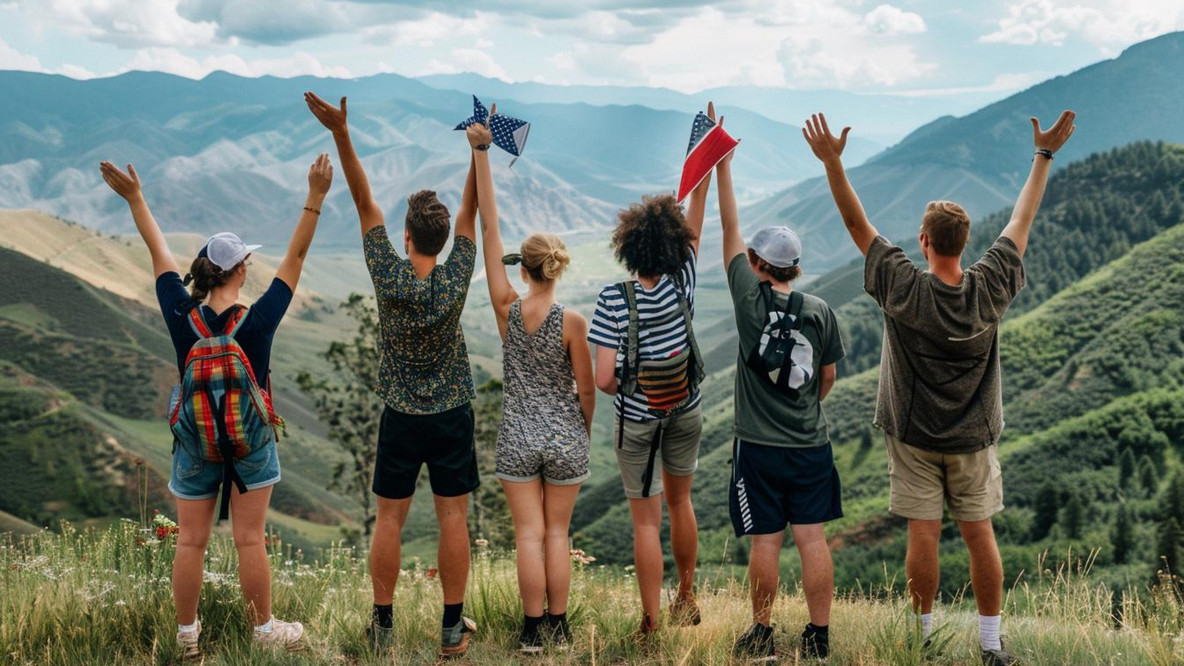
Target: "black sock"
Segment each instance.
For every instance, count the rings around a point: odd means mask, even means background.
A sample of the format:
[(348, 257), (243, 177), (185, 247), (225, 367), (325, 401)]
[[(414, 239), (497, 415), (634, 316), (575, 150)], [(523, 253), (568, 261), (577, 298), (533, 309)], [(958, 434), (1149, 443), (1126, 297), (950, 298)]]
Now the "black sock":
[(566, 612), (557, 614), (553, 614), (547, 611), (547, 620), (552, 623), (561, 623), (566, 621)]
[(393, 605), (390, 604), (384, 605), (375, 604), (373, 607), (372, 616), (375, 622), (382, 628), (392, 628), (393, 624)]
[(533, 617), (524, 615), (524, 630), (527, 632), (537, 632), (544, 620), (544, 616)]
[(463, 608), (463, 602), (461, 603), (444, 605), (443, 620), (443, 626), (447, 628), (455, 626), (461, 619)]
[(824, 642), (828, 641), (828, 637), (829, 625), (820, 626), (809, 623), (807, 626), (807, 631), (813, 634), (818, 639)]

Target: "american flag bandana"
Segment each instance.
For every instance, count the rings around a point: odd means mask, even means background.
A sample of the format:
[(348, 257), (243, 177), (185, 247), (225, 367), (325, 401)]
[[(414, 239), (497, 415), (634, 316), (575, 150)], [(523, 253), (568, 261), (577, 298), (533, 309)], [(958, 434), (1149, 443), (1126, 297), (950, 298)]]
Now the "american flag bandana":
[(704, 113), (699, 111), (694, 120), (678, 192), (678, 201), (681, 202), (693, 191), (724, 157), (734, 150), (739, 141), (731, 136)]
[(530, 128), (530, 123), (525, 121), (500, 114), (490, 117), (488, 110), (474, 94), (473, 99), (474, 110), (472, 116), (456, 126), (453, 130), (463, 130), (476, 123), (484, 124), (488, 122), (494, 144), (514, 156), (519, 157), (524, 149)]

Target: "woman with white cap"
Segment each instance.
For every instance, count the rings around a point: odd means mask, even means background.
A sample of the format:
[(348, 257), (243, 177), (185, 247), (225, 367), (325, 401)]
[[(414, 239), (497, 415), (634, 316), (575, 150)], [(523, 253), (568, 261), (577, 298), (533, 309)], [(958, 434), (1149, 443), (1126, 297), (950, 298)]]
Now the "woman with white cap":
[[(276, 423), (267, 392), (272, 338), (292, 298), (317, 226), (321, 204), (331, 185), (332, 167), (326, 154), (321, 154), (310, 168), (308, 197), (284, 258), (270, 287), (248, 310), (238, 305), (240, 291), (246, 280), (250, 254), (261, 246), (247, 244), (230, 232), (215, 234), (203, 245), (184, 280), (163, 235), (144, 198), (138, 174), (129, 163), (126, 173), (108, 161), (101, 162), (102, 177), (129, 205), (136, 227), (151, 253), (159, 303), (177, 354), (178, 368), (184, 382), (194, 346), (227, 335), (233, 339), (231, 350), (242, 356), (255, 393), (263, 397), (271, 424)], [(274, 484), (281, 479), (274, 435), (269, 442), (231, 463), (213, 461), (175, 442), (169, 489), (176, 498), (179, 531), (172, 582), (178, 624), (177, 645), (184, 659), (200, 659), (198, 599), (203, 580), (203, 560), (214, 520), (219, 487), (230, 497), (229, 508), (239, 563), (240, 584), (254, 623), (253, 639), (257, 645), (292, 650), (302, 649), (304, 629), (299, 622), (283, 622), (272, 617), (270, 572), (265, 543), (265, 517)], [(218, 397), (219, 418), (225, 423), (226, 398)], [(174, 423), (179, 410), (170, 407)]]

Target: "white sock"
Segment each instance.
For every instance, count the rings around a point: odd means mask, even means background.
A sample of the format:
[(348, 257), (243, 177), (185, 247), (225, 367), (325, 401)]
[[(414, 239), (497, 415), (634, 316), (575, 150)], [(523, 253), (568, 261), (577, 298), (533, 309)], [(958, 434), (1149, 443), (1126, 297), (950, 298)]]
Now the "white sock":
[(1000, 634), (1001, 616), (985, 616), (979, 615), (980, 641), (980, 645), (983, 650), (1001, 650)]
[(933, 627), (933, 613), (926, 613), (920, 615), (922, 630), (922, 635), (924, 639), (928, 639), (932, 633)]
[(178, 625), (178, 633), (193, 633), (197, 632), (198, 624), (196, 620), (193, 624), (187, 625)]
[(257, 632), (267, 634), (272, 632), (273, 626), (273, 618), (268, 620), (265, 624), (261, 625), (255, 626), (254, 631)]

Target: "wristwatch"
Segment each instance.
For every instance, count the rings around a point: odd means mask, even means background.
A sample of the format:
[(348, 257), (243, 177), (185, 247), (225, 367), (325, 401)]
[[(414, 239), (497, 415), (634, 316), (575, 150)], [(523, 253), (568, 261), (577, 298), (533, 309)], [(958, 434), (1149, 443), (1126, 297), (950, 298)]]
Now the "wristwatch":
[(482, 151), (486, 151), (490, 148), (490, 144), (483, 144), (481, 145), (474, 146), (475, 151), (476, 150)]
[(1054, 160), (1054, 155), (1052, 151), (1045, 149), (1037, 149), (1034, 155), (1042, 155), (1050, 160)]

